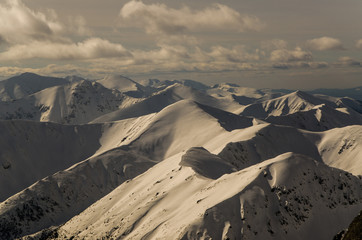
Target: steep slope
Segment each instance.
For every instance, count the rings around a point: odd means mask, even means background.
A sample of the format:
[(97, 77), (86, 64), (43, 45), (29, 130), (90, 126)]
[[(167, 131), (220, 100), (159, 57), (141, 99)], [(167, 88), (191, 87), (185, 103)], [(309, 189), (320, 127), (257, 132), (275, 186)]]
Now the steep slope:
[(0, 119), (26, 119), (40, 121), (48, 121), (69, 124), (79, 124), (86, 123), (102, 115), (115, 110), (124, 105), (130, 104), (126, 102), (133, 102), (133, 100), (123, 95), (117, 91), (110, 90), (95, 82), (91, 82), (83, 79), (82, 81), (67, 85), (59, 86), (48, 88), (24, 98), (9, 102), (0, 102)]
[(350, 126), (342, 128), (338, 128), (334, 129), (321, 133), (317, 134), (318, 133), (312, 134), (312, 137), (316, 137), (315, 141), (317, 145), (321, 156), (323, 160), (327, 165), (347, 171), (352, 173), (356, 175), (362, 175), (362, 125), (357, 125), (355, 126)]
[(362, 124), (362, 115), (358, 113), (351, 109), (345, 108), (332, 108), (327, 105), (323, 104), (322, 105), (318, 105), (309, 110), (305, 111), (301, 111), (285, 115), (279, 116), (270, 116), (264, 119), (267, 122), (299, 128), (308, 130), (313, 131), (323, 131), (334, 128), (338, 127), (342, 127), (351, 125)]
[(70, 83), (66, 79), (50, 77), (40, 76), (36, 74), (32, 73), (24, 73), (20, 75), (10, 78), (6, 80), (0, 81), (0, 101), (9, 101), (25, 97), (32, 94), (40, 91), (47, 88), (60, 85), (64, 85)]
[(301, 91), (297, 91), (277, 98), (262, 102), (248, 105), (240, 113), (241, 115), (250, 116), (263, 119), (269, 116), (281, 116), (294, 113), (301, 111), (305, 111), (313, 109), (317, 105), (326, 104), (331, 106), (335, 106), (334, 102), (330, 102), (318, 98)]
[(104, 78), (96, 81), (101, 84), (105, 87), (111, 89), (117, 90), (129, 96), (138, 98), (140, 97), (144, 97), (148, 92), (146, 88), (145, 87), (129, 78), (119, 75), (109, 75)]
[[(188, 100), (184, 100), (171, 105), (155, 115), (145, 116), (143, 120), (135, 119), (130, 122), (124, 121), (102, 125), (102, 136), (100, 141), (102, 145), (95, 155), (77, 164), (66, 170), (57, 173), (42, 180), (0, 204), (0, 232), (7, 232), (7, 238), (36, 232), (46, 227), (60, 224), (83, 210), (91, 204), (126, 180), (135, 177), (166, 157), (175, 155), (195, 145), (202, 145), (219, 135), (226, 134), (232, 134), (231, 129), (248, 127), (253, 124), (253, 120), (224, 112), (225, 117), (221, 118), (222, 111), (210, 108), (202, 109), (199, 104)], [(215, 113), (223, 120), (222, 124), (214, 117)], [(233, 121), (238, 118), (238, 125)], [(223, 127), (230, 122), (231, 126)]]
[(161, 111), (154, 115), (144, 132), (133, 142), (128, 145), (128, 149), (135, 151), (152, 159), (159, 161), (169, 156), (171, 156), (194, 146), (201, 146), (212, 139), (218, 136), (236, 129), (241, 129), (246, 128), (258, 123), (251, 118), (243, 117), (227, 112), (197, 103), (191, 100), (181, 100), (166, 107)]
[[(362, 205), (361, 180), (345, 172), (327, 166), (302, 155), (287, 153), (240, 171), (225, 175), (215, 180), (201, 176), (188, 167), (178, 165), (181, 156), (173, 157), (155, 166), (144, 174), (121, 186), (57, 230), (58, 239), (66, 239), (70, 237), (77, 239), (115, 238), (120, 237), (127, 239), (211, 239), (329, 239), (334, 236), (336, 229), (347, 226)], [(337, 188), (343, 184), (343, 189)]]
[(37, 182), (31, 186), (8, 199), (0, 204), (0, 239), (9, 239), (38, 231), (44, 228), (60, 224), (78, 214), (90, 205), (108, 193), (120, 184), (128, 179), (135, 177), (146, 170), (155, 163), (136, 153), (126, 152), (121, 149), (115, 149), (83, 162), (63, 171), (58, 172)]
[(165, 80), (161, 81), (157, 79), (148, 79), (147, 81), (143, 81), (145, 82), (145, 86), (160, 90), (164, 89), (175, 84), (180, 84), (185, 86), (190, 87), (197, 90), (205, 92), (207, 90), (211, 88), (211, 87), (197, 81), (187, 79), (177, 80)]
[[(362, 211), (361, 211), (358, 216), (356, 216), (349, 226), (348, 227), (348, 228), (343, 234), (342, 238), (338, 238), (344, 240), (354, 240), (360, 238), (362, 235)], [(334, 239), (338, 240), (337, 239), (336, 236)]]
[(41, 123), (29, 121), (11, 120), (13, 121), (0, 121), (0, 130), (1, 134), (0, 141), (0, 201), (4, 201), (5, 199), (45, 177), (53, 174), (58, 171), (63, 170), (92, 156), (96, 156), (123, 145), (126, 145), (135, 140), (145, 129), (153, 116), (145, 116), (135, 119), (129, 119), (119, 122), (104, 124), (82, 125), (63, 125), (51, 123)]
[(344, 98), (339, 98), (336, 102), (336, 104), (340, 107), (347, 107), (352, 109), (357, 112), (362, 114), (362, 101), (356, 100), (352, 98), (346, 97), (342, 97)]
[(212, 88), (207, 90), (207, 93), (216, 98), (225, 99), (231, 99), (237, 102), (241, 105), (247, 105), (277, 98), (293, 91), (288, 90), (258, 89), (246, 87), (242, 87), (236, 84), (228, 83), (215, 84)]
[(229, 101), (219, 100), (201, 92), (189, 87), (179, 84), (175, 84), (159, 92), (158, 92), (142, 101), (136, 103), (126, 108), (118, 110), (100, 117), (93, 122), (106, 122), (124, 119), (134, 117), (136, 117), (152, 113), (157, 112), (169, 105), (181, 100), (186, 99), (192, 100), (202, 104), (222, 109), (228, 111), (232, 111), (241, 107), (235, 102)]
[(41, 123), (26, 121), (0, 121), (0, 133), (1, 131), (0, 144), (0, 202), (37, 181), (60, 170), (67, 168), (92, 155), (98, 149), (100, 145), (98, 140), (101, 135), (101, 125), (66, 126), (52, 123)]

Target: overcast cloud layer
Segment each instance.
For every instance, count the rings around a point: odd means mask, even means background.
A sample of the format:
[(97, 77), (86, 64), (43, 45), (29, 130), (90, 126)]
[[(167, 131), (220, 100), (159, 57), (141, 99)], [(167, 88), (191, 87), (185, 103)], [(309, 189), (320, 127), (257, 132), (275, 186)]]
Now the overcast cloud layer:
[[(113, 1), (104, 2), (93, 0), (82, 0), (76, 1), (64, 0), (61, 4), (44, 0), (9, 0), (0, 3), (0, 79), (26, 71), (49, 75), (63, 76), (76, 74), (92, 78), (99, 78), (108, 73), (118, 73), (137, 78), (191, 78), (209, 83), (224, 82), (234, 82), (250, 86), (263, 87), (303, 86), (307, 88), (324, 85), (328, 80), (331, 86), (340, 87), (341, 76), (345, 77), (344, 82), (352, 86), (362, 85), (362, 70), (360, 62), (362, 58), (362, 29), (354, 22), (349, 23), (350, 33), (346, 31), (344, 18), (339, 17), (332, 32), (329, 22), (322, 22), (332, 16), (320, 11), (320, 16), (309, 11), (310, 19), (303, 15), (304, 9), (295, 3), (276, 0), (274, 4), (280, 7), (280, 10), (266, 0), (255, 3), (243, 3), (239, 1), (224, 1), (212, 4), (208, 1), (191, 2), (185, 1), (181, 3), (175, 0), (165, 1)], [(350, 16), (357, 3), (349, 0), (341, 7), (337, 1), (332, 0), (328, 3), (340, 8), (341, 14), (350, 6)], [(305, 0), (310, 7), (322, 8), (322, 0), (313, 1)], [(282, 8), (301, 12), (291, 13)], [(295, 83), (303, 79), (306, 84)], [(356, 12), (355, 18), (362, 19)], [(361, 35), (355, 34), (359, 28)], [(83, 8), (76, 4), (87, 6)]]

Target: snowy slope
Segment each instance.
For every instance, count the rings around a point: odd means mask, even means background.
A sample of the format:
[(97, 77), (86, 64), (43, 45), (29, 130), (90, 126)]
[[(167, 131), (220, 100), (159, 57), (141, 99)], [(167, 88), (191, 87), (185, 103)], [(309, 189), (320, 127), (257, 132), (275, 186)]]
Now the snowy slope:
[(37, 181), (60, 170), (67, 168), (92, 155), (100, 147), (99, 140), (101, 133), (101, 125), (95, 125), (69, 126), (50, 123), (42, 123), (26, 121), (0, 121), (0, 130), (1, 134), (0, 141), (0, 202)]
[(346, 97), (342, 97), (344, 98), (339, 98), (336, 102), (339, 107), (347, 107), (352, 109), (357, 112), (362, 114), (362, 101), (356, 100), (352, 98)]
[(225, 175), (215, 180), (200, 175), (187, 166), (179, 166), (180, 156), (172, 157), (157, 165), (142, 175), (129, 182), (124, 184), (58, 229), (59, 239), (65, 239), (72, 236), (76, 239), (88, 239), (120, 237), (128, 239), (246, 239), (330, 239), (338, 230), (347, 226), (362, 205), (361, 180), (345, 172), (331, 168), (303, 155), (287, 153), (240, 171)]
[(144, 81), (144, 85), (147, 87), (153, 88), (159, 90), (165, 89), (166, 88), (175, 84), (180, 84), (185, 86), (190, 87), (197, 90), (205, 92), (207, 90), (211, 88), (211, 87), (199, 82), (192, 80), (187, 79), (177, 80), (165, 80), (161, 81), (157, 79), (149, 79), (146, 81)]
[(362, 125), (357, 125), (355, 126), (350, 126), (342, 128), (338, 128), (334, 129), (321, 133), (316, 133), (317, 137), (316, 142), (321, 156), (323, 160), (327, 165), (347, 171), (352, 173), (356, 175), (362, 175)]
[(24, 236), (24, 239), (262, 239), (330, 239), (347, 226), (362, 207), (361, 168), (362, 124), (361, 103), (353, 99), (310, 94), (299, 91), (243, 88), (235, 84), (219, 84), (212, 87), (190, 80), (159, 81), (151, 80), (144, 86), (122, 76), (108, 76), (98, 81), (90, 81), (74, 76), (63, 79), (66, 83), (36, 82), (39, 76), (26, 74), (21, 79), (35, 79), (33, 87), (22, 82), (23, 89), (16, 86), (1, 89), (10, 101), (0, 101), (0, 119), (25, 119), (33, 121), (15, 120), (0, 120), (0, 240)]
[(111, 89), (117, 90), (129, 96), (134, 97), (144, 97), (148, 92), (147, 88), (129, 78), (119, 75), (109, 75), (100, 80), (96, 81), (101, 84), (105, 87)]
[(24, 98), (9, 102), (0, 102), (0, 119), (26, 119), (38, 121), (48, 121), (69, 124), (77, 124), (86, 123), (102, 115), (116, 110), (124, 105), (133, 103), (133, 100), (123, 95), (117, 91), (113, 91), (104, 87), (98, 83), (85, 80), (71, 84), (49, 88), (43, 90)]
[[(155, 115), (145, 116), (141, 122), (139, 118), (115, 123), (110, 123), (102, 126), (100, 142), (101, 146), (94, 156), (64, 171), (59, 172), (40, 181), (16, 195), (11, 197), (0, 205), (0, 221), (0, 230), (10, 232), (6, 236), (27, 234), (32, 233), (55, 224), (59, 224), (79, 213), (95, 201), (109, 192), (127, 179), (135, 177), (166, 157), (176, 154), (195, 145), (202, 145), (221, 134), (231, 134), (231, 129), (248, 127), (253, 125), (253, 119), (242, 117), (208, 107), (204, 109), (198, 104), (189, 100), (184, 100), (171, 105)], [(31, 213), (25, 216), (17, 214), (25, 208), (29, 208)], [(194, 139), (195, 134), (200, 137)], [(239, 120), (236, 126), (235, 119)], [(224, 126), (230, 123), (229, 127)]]
[(202, 104), (222, 109), (228, 111), (232, 111), (241, 107), (235, 102), (227, 100), (220, 100), (201, 92), (189, 87), (180, 84), (176, 84), (158, 92), (142, 101), (136, 103), (126, 108), (118, 110), (100, 117), (93, 122), (106, 122), (119, 120), (134, 117), (136, 117), (152, 113), (157, 112), (169, 105), (181, 100), (186, 99), (192, 100)]
[(300, 111), (292, 113), (287, 115), (277, 116), (270, 116), (264, 119), (267, 123), (268, 122), (276, 124), (285, 125), (308, 130), (313, 131), (324, 131), (333, 128), (359, 124), (360, 126), (362, 123), (362, 115), (358, 113), (351, 109), (345, 108), (332, 108), (327, 105), (323, 104), (322, 105), (318, 105), (311, 109), (306, 111)]
[(245, 107), (240, 113), (241, 115), (250, 116), (263, 119), (269, 116), (280, 116), (295, 113), (301, 111), (307, 111), (313, 109), (317, 105), (325, 104), (335, 106), (335, 104), (326, 100), (318, 98), (301, 91), (297, 91), (274, 99), (264, 101), (259, 103), (251, 104)]
[(242, 87), (236, 84), (228, 83), (215, 84), (212, 88), (206, 90), (208, 94), (216, 98), (224, 99), (232, 99), (237, 102), (241, 105), (247, 105), (264, 101), (269, 100), (280, 97), (293, 91), (282, 90), (264, 89), (258, 89), (246, 87)]
[(0, 81), (0, 101), (8, 101), (25, 97), (29, 95), (50, 87), (61, 85), (64, 85), (70, 83), (66, 79), (50, 77), (40, 76), (36, 74), (30, 73), (24, 73), (20, 75), (10, 78), (6, 80)]

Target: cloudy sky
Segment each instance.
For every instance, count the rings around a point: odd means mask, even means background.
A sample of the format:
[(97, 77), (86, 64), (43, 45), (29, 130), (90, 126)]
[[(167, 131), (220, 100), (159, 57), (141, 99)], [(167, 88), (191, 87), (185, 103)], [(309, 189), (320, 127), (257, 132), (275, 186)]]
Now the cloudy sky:
[(294, 88), (307, 89), (322, 87), (347, 87), (362, 86), (362, 0), (224, 0), (219, 2), (202, 0), (145, 0), (141, 1), (129, 0), (0, 0), (0, 80), (26, 71), (46, 75), (58, 76), (77, 75), (94, 79), (101, 78), (107, 74), (121, 74), (140, 81), (149, 78), (170, 79), (193, 79), (209, 84), (221, 82), (231, 82), (250, 87)]

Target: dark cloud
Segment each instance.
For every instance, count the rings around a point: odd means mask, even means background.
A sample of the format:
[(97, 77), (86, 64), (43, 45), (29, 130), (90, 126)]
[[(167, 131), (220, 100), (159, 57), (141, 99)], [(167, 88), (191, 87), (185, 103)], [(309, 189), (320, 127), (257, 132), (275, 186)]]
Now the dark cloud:
[(344, 57), (339, 58), (337, 63), (336, 64), (336, 65), (343, 66), (360, 67), (362, 66), (362, 63), (359, 61), (350, 57), (346, 56)]

